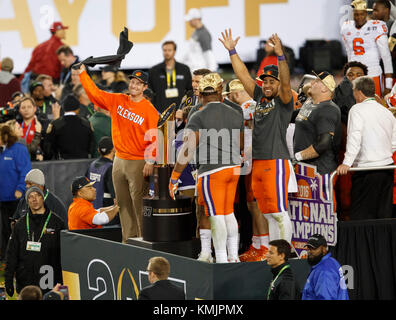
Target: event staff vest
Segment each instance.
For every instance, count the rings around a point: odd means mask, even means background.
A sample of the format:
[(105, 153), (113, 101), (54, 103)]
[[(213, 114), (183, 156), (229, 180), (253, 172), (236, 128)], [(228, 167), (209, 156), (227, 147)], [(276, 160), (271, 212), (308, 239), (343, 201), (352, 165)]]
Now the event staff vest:
[(100, 166), (96, 166), (97, 162), (101, 159), (97, 159), (91, 163), (89, 169), (89, 178), (91, 181), (95, 181), (94, 185), (93, 185), (96, 190), (96, 198), (93, 202), (93, 205), (95, 209), (99, 209), (99, 208), (103, 207), (103, 201), (105, 188), (104, 179), (105, 174), (108, 168), (112, 166), (112, 162), (107, 162), (104, 164)]

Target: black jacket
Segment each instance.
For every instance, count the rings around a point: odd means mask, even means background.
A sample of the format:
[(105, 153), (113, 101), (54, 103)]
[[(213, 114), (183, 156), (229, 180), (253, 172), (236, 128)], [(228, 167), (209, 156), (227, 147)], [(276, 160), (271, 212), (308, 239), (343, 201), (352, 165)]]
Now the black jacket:
[[(68, 217), (66, 208), (64, 204), (61, 199), (47, 189), (44, 190), (45, 200), (45, 205), (51, 210), (57, 214), (65, 223), (67, 226)], [(16, 210), (14, 214), (11, 219), (16, 220), (20, 219), (21, 217), (25, 216), (29, 209), (25, 198), (26, 197), (22, 197), (19, 202)]]
[(86, 119), (76, 115), (65, 115), (54, 121), (48, 127), (44, 144), (44, 151), (48, 159), (75, 159), (88, 158), (93, 153), (94, 145), (95, 145), (93, 133), (90, 122)]
[(183, 290), (170, 282), (169, 280), (159, 280), (153, 284), (142, 289), (140, 292), (138, 300), (185, 300), (185, 294)]
[[(184, 64), (176, 62), (175, 64), (176, 74), (176, 86), (178, 90), (178, 97), (172, 98), (166, 98), (165, 94), (165, 90), (168, 88), (167, 84), (166, 69), (165, 62), (156, 65), (149, 70), (149, 86), (155, 94), (152, 103), (157, 110), (161, 113), (170, 105), (175, 102), (178, 107), (185, 93), (185, 92), (192, 89), (192, 79), (191, 72), (188, 66)], [(170, 88), (173, 88), (172, 81), (170, 82)]]
[[(293, 272), (291, 268), (289, 267), (282, 272), (277, 279), (272, 285), (270, 294), (268, 300), (301, 300), (301, 291), (299, 286), (296, 280)], [(285, 263), (275, 268), (271, 269), (273, 276), (274, 280), (282, 268), (289, 263)]]
[[(27, 251), (26, 248), (28, 239), (26, 221), (26, 215), (18, 220), (14, 228), (8, 244), (6, 255), (5, 282), (6, 289), (8, 294), (12, 295), (14, 290), (13, 279), (15, 274), (16, 282), (16, 289), (18, 293), (27, 285), (33, 285), (40, 286), (40, 279), (51, 274), (47, 269), (39, 270), (45, 265), (53, 267), (53, 286), (57, 283), (62, 283), (62, 275), (60, 251), (60, 231), (66, 228), (64, 222), (54, 213), (52, 213), (40, 242), (41, 242), (41, 252)], [(50, 212), (46, 207), (46, 212), (41, 215), (33, 215), (29, 209), (30, 241), (34, 238), (34, 241), (38, 241), (45, 222)], [(44, 294), (51, 289), (45, 290), (42, 287)]]

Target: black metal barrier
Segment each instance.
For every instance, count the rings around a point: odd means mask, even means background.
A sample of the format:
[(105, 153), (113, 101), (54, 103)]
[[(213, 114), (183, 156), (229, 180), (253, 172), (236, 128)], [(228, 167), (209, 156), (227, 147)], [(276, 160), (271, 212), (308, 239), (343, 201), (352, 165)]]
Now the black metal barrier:
[(350, 300), (396, 300), (396, 219), (375, 219), (377, 220), (353, 221), (343, 221), (338, 223), (338, 237), (337, 244), (332, 251), (333, 255), (343, 267), (345, 274)]
[[(128, 299), (137, 300), (140, 289), (149, 285), (147, 269), (148, 260), (154, 256), (163, 256), (169, 260), (171, 267), (169, 279), (184, 290), (188, 300), (202, 299), (207, 300), (216, 300), (220, 299), (231, 300), (265, 300), (268, 287), (272, 279), (271, 267), (265, 262), (231, 263), (221, 264), (207, 263), (183, 256), (121, 243), (109, 240), (119, 236), (110, 234), (111, 232), (118, 233), (117, 229), (108, 230), (104, 229), (81, 231), (61, 231), (61, 259), (64, 285), (68, 285), (70, 294), (73, 300), (123, 300)], [(309, 270), (309, 264), (304, 260), (291, 260), (290, 262), (299, 284), (303, 289)]]
[(85, 175), (86, 172), (90, 164), (94, 159), (76, 159), (74, 160), (60, 160), (54, 161), (32, 162), (32, 167), (39, 169), (44, 173), (45, 177), (46, 187), (63, 201), (67, 209), (72, 201), (71, 186), (72, 180), (77, 176)]

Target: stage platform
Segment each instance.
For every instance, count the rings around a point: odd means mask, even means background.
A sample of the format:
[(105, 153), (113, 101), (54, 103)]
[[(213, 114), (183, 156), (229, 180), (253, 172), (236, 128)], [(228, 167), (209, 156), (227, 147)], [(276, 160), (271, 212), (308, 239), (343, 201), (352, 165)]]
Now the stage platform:
[[(272, 277), (269, 266), (264, 262), (221, 264), (210, 264), (197, 261), (194, 241), (180, 245), (166, 246), (160, 243), (155, 244), (136, 239), (130, 239), (130, 244), (121, 244), (121, 231), (118, 227), (88, 230), (61, 231), (61, 259), (65, 284), (69, 285), (74, 299), (137, 299), (139, 290), (148, 284), (146, 268), (149, 258), (156, 256), (165, 256), (171, 263), (171, 279), (185, 290), (188, 299), (227, 300), (248, 300), (265, 299), (266, 291)], [(350, 300), (396, 300), (396, 219), (374, 220), (339, 222), (337, 228), (338, 241), (336, 246), (331, 248), (332, 254), (344, 269)], [(294, 260), (290, 262), (300, 285), (303, 287), (310, 268), (305, 260)]]
[[(138, 238), (130, 239), (129, 244), (119, 243), (121, 232), (119, 228), (104, 228), (106, 229), (72, 231), (61, 231), (61, 255), (64, 283), (69, 286), (70, 293), (73, 299), (90, 300), (114, 300), (137, 299), (139, 290), (149, 284), (146, 271), (148, 260), (154, 256), (162, 256), (168, 259), (171, 265), (170, 280), (184, 289), (188, 300), (265, 300), (268, 287), (272, 278), (270, 267), (264, 262), (213, 264), (198, 261), (187, 255), (196, 256), (197, 239), (185, 243), (167, 245), (163, 243), (153, 244), (142, 240)], [(302, 289), (309, 271), (309, 266), (305, 260), (291, 260), (290, 263)], [(182, 253), (188, 256), (169, 253), (169, 251)]]

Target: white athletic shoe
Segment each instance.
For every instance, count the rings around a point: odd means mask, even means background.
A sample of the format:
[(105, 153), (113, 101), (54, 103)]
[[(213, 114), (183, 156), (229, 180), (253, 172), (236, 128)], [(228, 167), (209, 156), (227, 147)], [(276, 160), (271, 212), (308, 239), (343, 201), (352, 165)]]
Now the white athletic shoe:
[(209, 263), (213, 263), (213, 258), (211, 254), (209, 253), (204, 254), (201, 252), (198, 257), (197, 260), (200, 261)]

